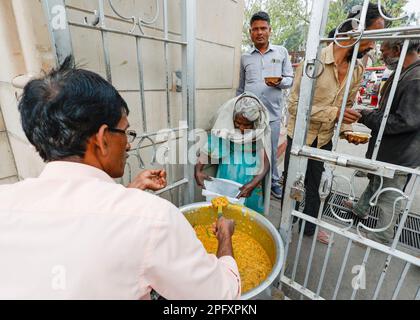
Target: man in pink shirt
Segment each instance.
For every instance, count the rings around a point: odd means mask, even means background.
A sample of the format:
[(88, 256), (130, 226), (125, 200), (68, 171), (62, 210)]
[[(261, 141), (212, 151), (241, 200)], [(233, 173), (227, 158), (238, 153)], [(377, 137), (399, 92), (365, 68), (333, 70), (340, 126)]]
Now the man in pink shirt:
[(170, 203), (143, 190), (147, 189), (158, 190), (166, 185), (165, 173), (159, 170), (142, 172), (127, 188), (112, 180), (123, 175), (128, 149), (137, 134), (129, 128), (127, 105), (114, 87), (98, 75), (89, 71), (75, 68), (71, 56), (57, 69), (42, 78), (29, 82), (25, 87), (19, 106), (23, 128), (27, 137), (47, 164), (39, 177), (0, 187), (0, 299), (149, 299), (152, 288), (166, 299), (235, 299), (240, 297), (240, 277), (233, 255), (231, 237), (234, 231), (234, 221), (221, 218), (217, 221), (216, 232), (219, 243), (217, 256), (207, 254), (192, 228), (179, 210)]

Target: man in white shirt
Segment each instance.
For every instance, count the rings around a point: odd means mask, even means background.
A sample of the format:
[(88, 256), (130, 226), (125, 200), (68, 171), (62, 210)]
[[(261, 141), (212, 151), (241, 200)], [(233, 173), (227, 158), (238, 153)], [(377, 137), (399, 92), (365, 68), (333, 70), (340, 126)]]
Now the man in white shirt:
[(113, 178), (122, 177), (130, 143), (135, 139), (136, 133), (128, 128), (128, 107), (115, 88), (95, 73), (74, 67), (73, 59), (69, 57), (58, 69), (26, 85), (19, 106), (23, 128), (29, 140), (47, 163), (45, 169), (38, 178), (27, 179), (16, 184), (0, 186), (0, 299), (149, 299), (152, 288), (166, 299), (234, 299), (240, 297), (240, 277), (233, 255), (231, 237), (234, 230), (233, 221), (222, 218), (217, 221), (216, 234), (219, 241), (217, 257), (207, 253), (188, 222), (177, 208), (165, 200), (143, 191), (147, 188), (160, 189), (166, 185), (165, 172), (157, 170), (141, 173), (128, 188), (116, 183)]

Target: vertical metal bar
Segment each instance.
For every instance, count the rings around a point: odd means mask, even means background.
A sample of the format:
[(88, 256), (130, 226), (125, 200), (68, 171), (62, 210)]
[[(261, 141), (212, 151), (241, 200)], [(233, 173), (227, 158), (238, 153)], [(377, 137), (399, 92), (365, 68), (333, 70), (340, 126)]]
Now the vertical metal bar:
[(385, 261), (384, 267), (382, 271), (379, 279), (372, 299), (375, 300), (377, 299), (381, 288), (386, 275), (388, 269), (391, 261), (392, 260), (392, 256), (390, 255), (388, 255)]
[(319, 207), (317, 219), (319, 219), (319, 221), (322, 217), (322, 214), (324, 209), (326, 197), (322, 197), (320, 203), (320, 207)]
[[(164, 54), (165, 64), (165, 68), (166, 96), (167, 118), (167, 125), (169, 129), (171, 126), (171, 121), (170, 100), (170, 87), (169, 80), (170, 82), (169, 69), (169, 61), (168, 42), (164, 41)], [(164, 36), (165, 40), (168, 40), (168, 5), (167, 0), (163, 0), (163, 8), (164, 30)]]
[(297, 268), (298, 262), (300, 255), (301, 246), (306, 222), (305, 220), (302, 220), (301, 230), (300, 231), (299, 240), (295, 256), (294, 265), (291, 280), (294, 281), (295, 279)]
[[(300, 89), (298, 106), (295, 127), (303, 129), (295, 131), (293, 141), (292, 149), (303, 147), (306, 143), (306, 134), (308, 126), (308, 119), (307, 115), (310, 114), (311, 104), (315, 81), (307, 76), (304, 71), (302, 78)], [(304, 70), (310, 61), (315, 61), (319, 56), (320, 50), (319, 41), (323, 32), (324, 32), (326, 19), (325, 14), (325, 9), (328, 8), (329, 0), (312, 1), (312, 10), (310, 24), (307, 38), (312, 40), (307, 42), (306, 49)], [(280, 233), (284, 236), (289, 227), (292, 212), (296, 202), (290, 198), (290, 190), (298, 173), (304, 175), (307, 167), (307, 158), (300, 158), (291, 154), (290, 157), (288, 176), (286, 183), (285, 197), (282, 210), (280, 229)], [(317, 66), (311, 67), (313, 72), (317, 72)]]
[(286, 244), (285, 248), (285, 252), (283, 266), (280, 273), (278, 280), (280, 285), (279, 286), (280, 291), (282, 288), (282, 284), (281, 280), (285, 273), (287, 259), (291, 241), (292, 235), (292, 224), (290, 224), (286, 234), (285, 237), (285, 244)]
[(182, 194), (184, 187), (183, 189), (183, 185), (181, 185), (178, 189), (177, 196), (177, 200), (178, 206), (182, 206), (186, 204), (184, 202), (183, 204)]
[[(330, 0), (326, 0), (323, 8), (321, 25), (320, 28), (320, 33), (319, 31), (320, 36), (323, 36), (325, 33), (326, 26), (328, 21), (329, 11)], [(306, 11), (308, 7), (308, 4), (306, 4)]]
[[(168, 157), (167, 161), (164, 166), (165, 166), (165, 171), (166, 169), (167, 175), (168, 185), (171, 185), (173, 183), (172, 166), (169, 162), (170, 162), (169, 158)], [(174, 199), (172, 189), (170, 189), (169, 192), (171, 203), (174, 203)]]
[[(166, 98), (167, 120), (167, 125), (169, 129), (171, 126), (171, 121), (170, 100), (170, 87), (169, 80), (170, 82), (169, 71), (169, 53), (168, 47), (169, 45), (167, 41), (164, 41), (164, 49), (165, 71), (165, 86)], [(163, 0), (163, 10), (164, 32), (164, 38), (168, 41), (168, 5), (167, 0)], [(173, 183), (173, 165), (168, 162), (166, 168), (168, 175), (168, 180), (169, 184)], [(172, 190), (169, 190), (170, 198), (172, 203), (174, 203), (174, 199)], [(168, 152), (168, 158), (169, 156), (169, 150)], [(169, 140), (168, 143), (169, 146)], [(170, 163), (169, 159), (168, 160)]]
[(414, 300), (420, 300), (420, 286), (418, 289), (415, 297)]
[(392, 300), (395, 300), (397, 297), (404, 281), (409, 269), (411, 265), (409, 262), (406, 262), (405, 266), (401, 274), (400, 278), (398, 282), (395, 290), (392, 297)]
[[(183, 41), (187, 43), (186, 47), (183, 47), (183, 98), (184, 112), (187, 119), (189, 130), (195, 130), (195, 96), (196, 92), (195, 85), (195, 54), (196, 36), (195, 32), (196, 28), (196, 0), (183, 0), (182, 4), (183, 18), (183, 24), (182, 29), (183, 37)], [(194, 172), (194, 167), (190, 164), (188, 159), (187, 163), (184, 167), (184, 175), (188, 180), (188, 191), (184, 193), (186, 203), (190, 203), (195, 197)], [(188, 148), (193, 145), (192, 141), (189, 141)]]
[[(366, 264), (369, 257), (370, 251), (371, 251), (371, 247), (367, 247), (363, 260), (362, 265), (364, 271), (364, 269)], [(359, 288), (354, 288), (354, 289), (351, 296), (351, 300), (354, 300), (356, 296), (358, 289)]]
[(405, 231), (411, 242), (412, 246), (416, 245), (415, 244), (415, 235), (413, 231), (410, 231), (413, 230), (415, 230), (411, 224), (413, 220), (414, 219), (411, 219), (407, 217), (407, 218), (410, 223), (410, 228), (412, 230), (408, 230)]
[[(61, 65), (64, 61), (66, 57), (73, 54), (72, 42), (70, 32), (64, 0), (43, 0), (42, 2), (44, 11), (48, 21), (47, 25), (49, 30), (52, 47), (57, 65)], [(53, 19), (57, 17), (57, 15), (61, 15), (60, 23), (58, 24), (53, 23)]]
[(189, 127), (196, 129), (195, 120), (195, 51), (196, 41), (195, 37), (196, 21), (196, 2), (193, 0), (186, 0), (187, 4), (187, 13), (188, 25), (187, 29), (188, 55), (187, 78), (188, 109), (189, 117)]
[(416, 175), (414, 179), (414, 183), (404, 210), (404, 212), (400, 220), (400, 222), (392, 244), (392, 249), (395, 249), (397, 245), (403, 229), (410, 209), (412, 204), (414, 200), (416, 191), (420, 183), (420, 177)]
[[(190, 192), (193, 188), (191, 180), (189, 180), (193, 178), (192, 173), (192, 169), (190, 165), (189, 166), (188, 151), (192, 144), (189, 141), (189, 133), (193, 134), (192, 129), (193, 129), (190, 125), (189, 107), (188, 100), (187, 84), (188, 80), (187, 75), (187, 71), (189, 66), (188, 59), (190, 55), (190, 48), (188, 43), (186, 46), (182, 46), (182, 71), (181, 75), (182, 101), (182, 119), (186, 122), (186, 126), (190, 129), (184, 132), (185, 136), (181, 141), (183, 142), (182, 147), (183, 163), (183, 174), (184, 178), (188, 179), (189, 181), (183, 193), (183, 203), (191, 203), (194, 198), (189, 195)], [(187, 0), (183, 0), (181, 4), (182, 18), (182, 41), (187, 42), (190, 37), (188, 27), (191, 22), (187, 23)]]
[[(188, 180), (188, 125), (184, 115), (182, 115), (182, 119), (179, 124), (181, 128), (186, 128), (179, 131), (178, 148), (179, 152), (178, 157), (179, 161), (178, 164), (182, 165), (183, 173), (183, 178)], [(179, 189), (180, 193), (179, 198), (181, 205), (187, 204), (186, 199), (187, 201), (185, 194), (188, 193), (188, 186), (182, 185)]]
[(142, 117), (142, 124), (143, 132), (147, 132), (147, 119), (145, 99), (144, 86), (144, 74), (143, 63), (141, 45), (141, 39), (140, 37), (136, 37), (136, 47), (137, 55), (136, 53), (137, 58), (138, 74), (140, 94), (141, 111)]
[(378, 134), (372, 156), (372, 160), (376, 160), (384, 131), (385, 127), (393, 100), (399, 80), (403, 66), (407, 51), (410, 40), (405, 40), (402, 49), (397, 68), (394, 74), (394, 77), (386, 107), (384, 113), (380, 128)]
[[(351, 63), (348, 69), (345, 90), (343, 97), (340, 114), (339, 120), (336, 129), (334, 133), (333, 142), (333, 147), (332, 151), (336, 151), (338, 145), (338, 141), (340, 134), (341, 126), (343, 122), (344, 114), (346, 107), (353, 78), (353, 73), (356, 65), (358, 52), (360, 46), (360, 42), (357, 42), (354, 47)], [(364, 0), (363, 7), (361, 13), (361, 17), (359, 27), (359, 31), (364, 30), (365, 26), (366, 16), (369, 3), (369, 0)]]
[(420, 234), (417, 232), (420, 231), (420, 224), (417, 220), (416, 222), (417, 219), (413, 219), (415, 222), (415, 226), (414, 230), (416, 230), (416, 232), (414, 234), (415, 241), (413, 245), (414, 247), (419, 248), (420, 246)]
[[(309, 276), (313, 258), (314, 253), (316, 244), (317, 236), (319, 228), (319, 227), (320, 226), (316, 225), (310, 253), (309, 257), (308, 264), (305, 276), (304, 283), (303, 287), (306, 288), (307, 287), (307, 283), (309, 279)], [(318, 213), (318, 219), (321, 219), (325, 204), (325, 197), (322, 197), (320, 207)], [(303, 298), (302, 294), (301, 296), (301, 300)]]
[[(307, 288), (308, 281), (313, 259), (313, 257), (316, 245), (317, 238), (316, 234), (317, 235), (319, 227), (317, 224), (316, 226), (314, 235), (316, 235), (313, 237), (311, 249), (308, 261), (307, 269), (306, 272), (303, 287), (306, 288)], [(303, 295), (300, 296), (300, 297), (302, 301)]]
[(98, 0), (100, 25), (102, 43), (103, 47), (103, 52), (105, 61), (105, 65), (106, 75), (108, 82), (112, 83), (112, 79), (111, 68), (109, 50), (109, 45), (108, 32), (103, 29), (105, 26), (105, 19), (104, 4), (103, 0)]
[(413, 219), (411, 219), (408, 215), (406, 223), (408, 227), (409, 230), (415, 230), (414, 227), (413, 223)]
[(316, 297), (318, 297), (320, 293), (324, 279), (327, 266), (331, 250), (335, 233), (331, 233), (331, 235), (327, 250), (324, 261), (323, 265), (319, 282), (316, 294)]
[(342, 280), (342, 279), (347, 262), (349, 254), (352, 245), (352, 241), (353, 240), (349, 239), (347, 245), (343, 260), (339, 275), (336, 286), (333, 296), (332, 300), (336, 300), (338, 293)]

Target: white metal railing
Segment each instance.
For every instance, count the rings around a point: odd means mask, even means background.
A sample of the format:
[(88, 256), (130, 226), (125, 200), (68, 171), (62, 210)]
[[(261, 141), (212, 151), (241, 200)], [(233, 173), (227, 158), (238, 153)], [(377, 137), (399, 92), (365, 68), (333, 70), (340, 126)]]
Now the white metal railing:
[[(378, 299), (388, 274), (390, 265), (393, 258), (404, 264), (392, 294), (392, 299), (397, 299), (412, 265), (420, 268), (420, 258), (396, 248), (420, 183), (420, 170), (382, 162), (376, 159), (402, 69), (410, 39), (420, 39), (420, 27), (403, 27), (375, 30), (365, 30), (365, 23), (369, 0), (364, 0), (359, 18), (354, 18), (344, 21), (354, 20), (358, 25), (357, 30), (340, 34), (338, 27), (333, 39), (321, 38), (324, 33), (326, 16), (328, 16), (329, 0), (321, 0), (313, 2), (310, 25), (306, 50), (306, 55), (299, 95), (298, 109), (296, 117), (295, 131), (292, 145), (282, 213), (280, 231), (286, 243), (285, 253), (286, 259), (279, 279), (282, 286), (286, 286), (299, 296), (311, 299), (337, 299), (342, 284), (349, 259), (357, 243), (365, 246), (363, 257), (357, 266), (365, 270), (373, 251), (384, 254), (383, 268), (379, 272), (376, 284), (370, 298)], [(306, 135), (310, 119), (311, 103), (316, 80), (320, 73), (316, 70), (324, 67), (318, 58), (322, 41), (333, 40), (339, 47), (342, 40), (355, 40), (349, 47), (354, 49), (348, 73), (351, 76), (356, 65), (358, 49), (361, 41), (365, 39), (375, 40), (392, 39), (396, 38), (405, 40), (388, 99), (375, 145), (372, 160), (337, 152), (338, 141), (353, 77), (347, 77), (341, 110), (334, 134), (332, 152), (306, 146)], [(399, 192), (394, 204), (393, 216), (397, 214), (396, 203), (401, 200), (405, 200), (405, 206), (392, 244), (388, 246), (368, 239), (361, 232), (361, 228), (370, 232), (379, 232), (391, 227), (393, 219), (387, 226), (380, 229), (369, 228), (359, 222), (355, 233), (351, 231), (355, 219), (342, 219), (332, 210), (333, 216), (342, 222), (349, 223), (344, 227), (339, 227), (322, 219), (325, 202), (337, 178), (343, 178), (349, 185), (348, 199), (354, 199), (354, 174), (349, 178), (334, 173), (336, 167), (346, 167), (383, 177), (392, 178), (397, 171), (412, 175), (413, 188), (403, 191), (393, 188), (384, 188), (380, 186), (371, 200), (371, 205), (375, 205), (375, 201), (383, 192)], [(290, 192), (294, 183), (304, 178), (308, 159), (318, 160), (328, 164), (321, 181), (319, 192), (321, 202), (317, 218), (315, 218), (295, 210), (296, 201), (290, 198)], [(327, 279), (335, 285), (331, 297), (322, 297), (321, 294), (326, 278), (330, 277), (327, 271), (333, 251), (333, 240), (343, 238), (347, 241), (340, 266), (335, 260), (332, 267), (338, 271), (337, 279)], [(317, 256), (317, 261), (320, 272), (316, 285), (309, 288), (309, 280), (313, 278), (313, 271), (317, 241), (316, 234), (320, 228), (331, 232), (330, 242), (321, 257)], [(309, 252), (304, 251), (303, 236), (306, 223), (313, 223), (316, 227)], [(300, 231), (297, 238), (293, 240), (293, 217), (301, 220)], [(297, 277), (299, 264), (304, 254), (308, 264), (302, 267), (304, 276), (299, 281)], [(414, 284), (418, 289), (412, 298), (420, 300), (420, 278)], [(347, 299), (355, 299), (360, 288), (356, 285)], [(290, 253), (292, 241), (297, 241), (295, 253)], [(394, 18), (386, 17), (381, 10), (380, 13), (385, 20), (395, 20)], [(292, 267), (288, 272), (286, 266), (291, 263)]]
[[(155, 132), (148, 132), (147, 115), (151, 111), (146, 104), (144, 81), (144, 58), (142, 54), (141, 44), (143, 40), (150, 40), (162, 43), (164, 51), (164, 58), (162, 62), (164, 64), (166, 112), (166, 123), (169, 129), (174, 132), (183, 132), (186, 136), (187, 130), (195, 128), (194, 117), (195, 91), (195, 66), (194, 62), (195, 46), (195, 0), (184, 0), (180, 1), (182, 27), (181, 40), (169, 39), (168, 12), (168, 0), (154, 0), (154, 17), (150, 20), (137, 16), (128, 16), (120, 11), (118, 5), (111, 0), (96, 0), (97, 9), (92, 11), (72, 6), (66, 5), (65, 0), (42, 0), (47, 19), (56, 60), (59, 65), (68, 55), (73, 54), (72, 37), (69, 26), (74, 26), (85, 29), (99, 31), (101, 36), (102, 51), (107, 80), (112, 83), (111, 60), (109, 46), (109, 34), (117, 34), (130, 37), (135, 39), (138, 74), (138, 90), (133, 90), (139, 94), (140, 106), (140, 113), (142, 117), (142, 128), (143, 132), (137, 139), (129, 155), (138, 159), (140, 169), (146, 166), (140, 154), (140, 150), (144, 147), (143, 142), (150, 142), (147, 147), (152, 147), (155, 160), (158, 146), (163, 141), (157, 142), (152, 138), (158, 134)], [(179, 46), (182, 51), (182, 120), (186, 125), (181, 128), (174, 127), (171, 111), (170, 78), (170, 67), (169, 44)], [(170, 163), (163, 163), (168, 173), (168, 186), (156, 194), (169, 192), (173, 202), (179, 205), (190, 203), (194, 196), (193, 170), (187, 161), (184, 165), (182, 178), (174, 181), (174, 165)], [(145, 28), (155, 24), (159, 17), (162, 17), (163, 25), (163, 37), (153, 36), (145, 34)], [(130, 30), (123, 30), (115, 28), (109, 26), (111, 20), (116, 21), (131, 23)], [(69, 20), (68, 9), (83, 15), (82, 19), (73, 21)], [(55, 25), (56, 14), (64, 14), (64, 27)], [(190, 141), (182, 138), (183, 145), (180, 152), (187, 152)], [(131, 164), (127, 162), (127, 171), (130, 180), (133, 168)], [(172, 189), (179, 189), (178, 198), (175, 202), (172, 194)], [(114, 16), (106, 15), (105, 6)], [(186, 185), (188, 192), (180, 192)], [(166, 152), (170, 151), (168, 146)]]

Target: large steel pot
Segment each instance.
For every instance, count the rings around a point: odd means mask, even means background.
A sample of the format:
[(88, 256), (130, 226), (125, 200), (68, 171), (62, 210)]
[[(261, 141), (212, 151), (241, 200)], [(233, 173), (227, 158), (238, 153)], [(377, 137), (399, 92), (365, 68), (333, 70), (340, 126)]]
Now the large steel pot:
[[(283, 242), (277, 230), (267, 218), (248, 208), (230, 205), (223, 210), (223, 215), (227, 218), (234, 219), (236, 223), (236, 229), (247, 233), (260, 243), (267, 253), (273, 265), (272, 271), (266, 279), (259, 285), (241, 296), (243, 300), (268, 298), (270, 296), (271, 286), (278, 277), (284, 261), (284, 247)], [(212, 207), (210, 202), (198, 202), (181, 207), (180, 210), (192, 225), (201, 224), (205, 225), (214, 222), (218, 212)]]

